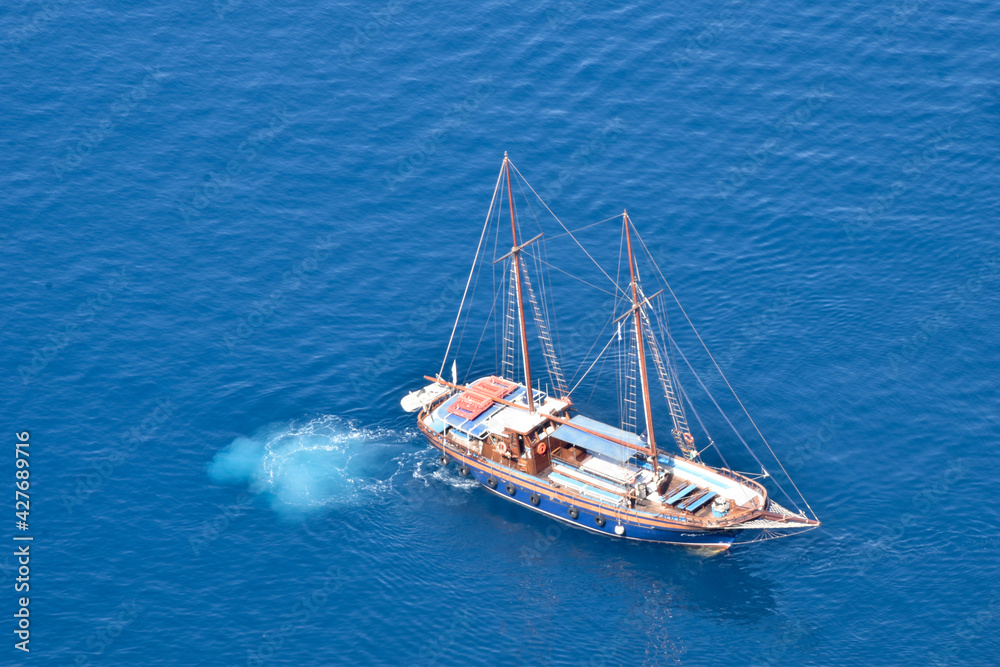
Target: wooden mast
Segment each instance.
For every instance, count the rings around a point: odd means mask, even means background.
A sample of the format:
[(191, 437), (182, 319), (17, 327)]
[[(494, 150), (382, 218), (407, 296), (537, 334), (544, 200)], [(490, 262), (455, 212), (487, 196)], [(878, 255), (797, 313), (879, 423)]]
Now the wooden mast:
[(510, 175), (509, 158), (506, 151), (504, 161), (508, 191), (511, 223), (513, 238), (513, 259), (515, 263), (516, 285), (516, 294), (519, 316), (522, 349), (526, 380), (529, 413), (534, 414), (534, 404), (526, 327), (522, 296), (522, 292), (518, 240), (513, 205)]
[(651, 453), (654, 478), (658, 476), (658, 455), (655, 441), (650, 399), (649, 385), (645, 357), (644, 342), (640, 312), (640, 304), (638, 299), (637, 284), (629, 228), (629, 221), (626, 210), (623, 215), (628, 251), (628, 259), (630, 272), (633, 301), (633, 311), (637, 340), (638, 356), (648, 439), (648, 446)]

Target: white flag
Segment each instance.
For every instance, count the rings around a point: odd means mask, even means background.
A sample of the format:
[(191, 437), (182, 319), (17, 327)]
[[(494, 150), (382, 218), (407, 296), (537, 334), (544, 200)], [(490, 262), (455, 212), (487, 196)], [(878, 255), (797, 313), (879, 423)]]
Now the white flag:
[(622, 339), (622, 328), (621, 321), (619, 321), (618, 324), (618, 329), (617, 334), (619, 343)]
[(457, 379), (457, 360), (453, 360), (452, 370), (452, 383), (454, 384), (458, 384)]

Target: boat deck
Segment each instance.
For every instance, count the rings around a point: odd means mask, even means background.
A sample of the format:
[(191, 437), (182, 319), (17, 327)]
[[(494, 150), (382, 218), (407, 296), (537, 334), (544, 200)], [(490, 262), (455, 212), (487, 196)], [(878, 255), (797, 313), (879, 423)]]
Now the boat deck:
[[(640, 466), (628, 464), (621, 466), (594, 456), (589, 455), (575, 465), (565, 461), (554, 461), (550, 469), (539, 477), (564, 489), (592, 500), (618, 505), (628, 505), (630, 487), (637, 482), (652, 483), (652, 473)], [(662, 496), (650, 487), (648, 498), (636, 500), (634, 507), (640, 511), (661, 515), (687, 516), (706, 518), (711, 516), (711, 502), (718, 494), (703, 485), (699, 486), (700, 480), (690, 479), (672, 473), (666, 480), (666, 487)]]
[[(520, 386), (510, 392), (504, 404), (495, 403), (474, 415), (456, 414), (448, 409), (464, 394), (444, 396), (437, 402), (425, 406), (426, 417), (422, 424), (458, 448), (538, 479), (583, 502), (597, 503), (611, 512), (617, 509), (681, 521), (713, 521), (712, 504), (719, 497), (729, 500), (730, 511), (726, 520), (758, 508), (762, 493), (741, 479), (676, 456), (659, 454), (659, 469), (666, 473), (656, 489), (651, 461), (631, 448), (619, 443), (643, 444), (642, 439), (629, 432), (577, 415), (559, 425), (547, 422), (551, 414), (561, 417), (567, 403), (552, 398), (537, 390), (533, 392), (540, 401), (534, 415), (507, 404), (519, 404), (526, 399), (526, 387)], [(548, 444), (549, 454), (533, 465), (527, 451)], [(518, 456), (508, 456), (509, 448), (519, 450)], [(643, 484), (646, 489), (646, 498), (639, 498)]]

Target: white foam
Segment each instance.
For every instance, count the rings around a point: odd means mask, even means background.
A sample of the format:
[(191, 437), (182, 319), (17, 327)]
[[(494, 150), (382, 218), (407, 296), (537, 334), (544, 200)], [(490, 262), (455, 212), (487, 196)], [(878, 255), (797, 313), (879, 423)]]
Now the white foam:
[(379, 428), (368, 429), (333, 415), (326, 415), (300, 423), (273, 424), (263, 428), (250, 437), (237, 437), (228, 447), (216, 454), (208, 467), (209, 475), (214, 482), (230, 484), (245, 484), (255, 493), (270, 495), (275, 509), (302, 512), (358, 502), (382, 484), (377, 478), (377, 468), (385, 462), (386, 448), (378, 446), (412, 442), (417, 434), (413, 430), (397, 431)]

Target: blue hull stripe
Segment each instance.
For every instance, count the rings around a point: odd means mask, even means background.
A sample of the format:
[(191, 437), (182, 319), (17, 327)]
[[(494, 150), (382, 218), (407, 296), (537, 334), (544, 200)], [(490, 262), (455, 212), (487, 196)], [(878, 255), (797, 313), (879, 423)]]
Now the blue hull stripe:
[[(474, 464), (469, 466), (470, 472), (475, 479), (488, 490), (512, 502), (560, 521), (595, 533), (632, 540), (726, 549), (731, 545), (735, 538), (735, 531), (719, 530), (711, 531), (680, 527), (676, 528), (650, 526), (638, 523), (626, 516), (622, 517), (621, 524), (625, 534), (618, 535), (615, 529), (619, 524), (613, 508), (609, 508), (605, 511), (596, 511), (590, 507), (575, 505), (570, 502), (547, 495), (550, 491), (538, 492), (524, 486), (508, 471), (495, 477), (499, 483), (497, 489), (491, 488), (486, 482), (494, 475), (477, 467), (486, 463), (482, 461), (475, 461), (450, 449), (444, 449), (445, 454), (457, 460)], [(574, 508), (580, 513), (575, 521), (569, 514), (570, 508)], [(531, 495), (536, 495), (540, 503), (536, 506), (530, 502)], [(513, 496), (506, 492), (506, 484), (510, 484), (514, 490)], [(598, 516), (604, 520), (604, 527), (597, 523)], [(431, 442), (440, 449), (439, 444)]]

